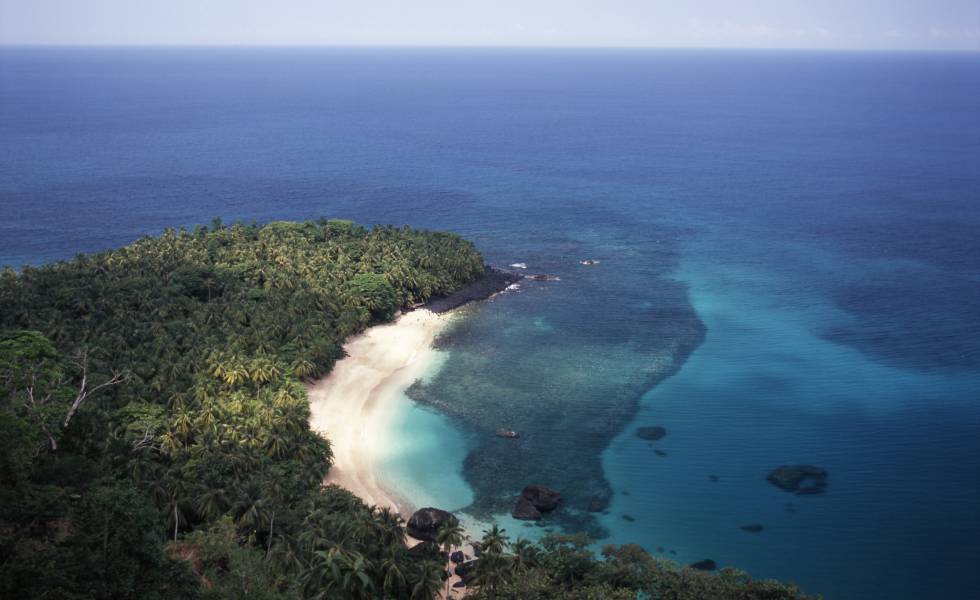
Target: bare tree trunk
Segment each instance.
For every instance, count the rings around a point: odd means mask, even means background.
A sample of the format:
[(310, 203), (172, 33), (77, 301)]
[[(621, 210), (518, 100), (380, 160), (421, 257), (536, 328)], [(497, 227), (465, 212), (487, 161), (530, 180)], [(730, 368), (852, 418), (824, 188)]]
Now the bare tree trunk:
[(88, 389), (88, 353), (82, 350), (78, 355), (75, 361), (82, 371), (82, 380), (76, 396), (66, 415), (63, 425), (66, 429), (71, 420), (84, 401), (103, 388), (115, 385), (124, 382), (127, 378), (126, 374), (114, 371), (111, 378), (107, 381), (91, 389)]
[(269, 540), (267, 548), (267, 560), (271, 553), (271, 549), (273, 542), (274, 528), (275, 514), (275, 510), (273, 510), (270, 525)]

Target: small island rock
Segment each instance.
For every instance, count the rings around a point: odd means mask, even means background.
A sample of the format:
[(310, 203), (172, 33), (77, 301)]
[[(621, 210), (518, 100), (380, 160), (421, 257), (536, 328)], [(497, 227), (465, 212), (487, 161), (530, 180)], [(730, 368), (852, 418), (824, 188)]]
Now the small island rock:
[(557, 491), (544, 486), (536, 485), (529, 485), (524, 488), (521, 496), (530, 502), (534, 507), (540, 511), (550, 511), (556, 509), (561, 499), (561, 494)]
[(775, 469), (767, 475), (766, 479), (772, 484), (785, 491), (799, 495), (819, 494), (824, 492), (827, 485), (828, 474), (826, 470), (810, 465), (784, 465)]
[(707, 571), (714, 571), (717, 567), (715, 561), (709, 559), (705, 559), (691, 564), (689, 567), (693, 569)]
[(541, 513), (532, 502), (522, 496), (517, 501), (512, 511), (513, 518), (521, 520), (536, 520), (542, 517)]

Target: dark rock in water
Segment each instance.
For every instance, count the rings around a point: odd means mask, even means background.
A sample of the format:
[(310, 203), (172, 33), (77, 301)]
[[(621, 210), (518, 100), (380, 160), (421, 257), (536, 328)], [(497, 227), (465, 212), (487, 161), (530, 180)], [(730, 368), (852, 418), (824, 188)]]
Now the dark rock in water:
[(689, 567), (693, 569), (707, 571), (714, 571), (717, 567), (716, 562), (710, 559), (705, 559), (691, 564)]
[(670, 554), (675, 555), (676, 555), (676, 551), (674, 549), (670, 549), (669, 552)]
[(660, 546), (657, 547), (657, 551), (658, 553), (662, 553), (665, 551), (664, 547)]
[(593, 498), (590, 502), (587, 509), (590, 512), (602, 512), (607, 508), (609, 503), (608, 499), (602, 498)]
[(667, 456), (667, 452), (659, 449), (657, 449), (654, 451), (656, 455), (661, 457), (665, 457)]
[(472, 580), (475, 575), (477, 566), (480, 560), (476, 559), (465, 562), (456, 566), (455, 571), (456, 575), (458, 575), (465, 585), (468, 585)]
[(622, 514), (622, 519), (628, 522), (635, 522), (635, 518), (628, 514)]
[(513, 518), (521, 520), (536, 520), (542, 517), (541, 513), (530, 500), (524, 497), (520, 497), (517, 501), (512, 511)]
[(710, 481), (714, 482), (718, 482), (719, 481), (719, 477), (716, 475), (709, 475), (708, 477)]
[(625, 496), (631, 495), (629, 494), (631, 493), (627, 490), (622, 490), (620, 493)]
[(525, 487), (522, 493), (522, 497), (530, 502), (534, 507), (540, 511), (550, 511), (556, 509), (561, 499), (561, 495), (558, 491), (539, 485), (530, 485)]
[(827, 485), (828, 472), (823, 469), (810, 465), (783, 465), (772, 471), (766, 478), (769, 482), (785, 491), (799, 495), (818, 494), (823, 492)]
[(642, 439), (652, 441), (659, 440), (666, 436), (667, 432), (665, 428), (661, 426), (648, 426), (646, 427), (640, 427), (636, 429), (636, 436)]
[(446, 522), (459, 523), (455, 516), (448, 512), (440, 509), (429, 507), (418, 509), (413, 515), (412, 515), (407, 524), (406, 528), (409, 535), (419, 540), (436, 542), (438, 531)]
[(455, 551), (450, 554), (450, 561), (456, 564), (459, 564), (465, 561), (465, 554), (461, 551)]
[(443, 297), (431, 299), (423, 306), (433, 312), (440, 313), (447, 312), (472, 301), (483, 300), (505, 289), (510, 285), (520, 280), (522, 276), (518, 274), (504, 271), (486, 265), (483, 277), (467, 284), (452, 294)]
[(750, 525), (746, 525), (740, 526), (740, 529), (746, 532), (757, 533), (763, 531), (764, 526), (760, 524), (752, 524)]

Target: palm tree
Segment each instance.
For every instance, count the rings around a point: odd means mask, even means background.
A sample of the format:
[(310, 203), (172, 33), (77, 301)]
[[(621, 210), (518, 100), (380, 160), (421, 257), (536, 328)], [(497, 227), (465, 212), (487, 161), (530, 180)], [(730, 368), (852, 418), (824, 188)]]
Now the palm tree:
[(420, 563), (416, 573), (417, 578), (411, 589), (410, 600), (432, 600), (442, 587), (443, 567), (437, 563), (425, 561)]
[(511, 571), (511, 566), (507, 557), (500, 553), (496, 552), (488, 552), (484, 551), (477, 565), (475, 580), (476, 584), (487, 591), (488, 596), (490, 600), (495, 600), (498, 588), (508, 582)]
[(527, 539), (522, 538), (518, 538), (511, 547), (514, 553), (513, 562), (513, 568), (515, 572), (523, 573), (537, 565), (540, 555), (540, 551), (538, 547)]
[[(464, 530), (455, 518), (443, 524), (438, 530), (436, 542), (440, 545), (442, 549), (446, 554), (446, 570), (448, 574), (451, 567), (451, 553), (455, 547), (462, 545)], [(449, 591), (449, 584), (450, 578), (446, 577), (446, 596), (448, 599)]]
[(381, 571), (384, 577), (383, 582), (383, 592), (392, 597), (402, 597), (402, 591), (406, 584), (406, 578), (398, 559), (395, 548), (390, 548), (386, 557), (381, 564)]
[(484, 553), (497, 554), (502, 554), (508, 544), (509, 536), (506, 535), (506, 530), (500, 528), (495, 524), (488, 530), (484, 530), (484, 535), (482, 541), (482, 549)]

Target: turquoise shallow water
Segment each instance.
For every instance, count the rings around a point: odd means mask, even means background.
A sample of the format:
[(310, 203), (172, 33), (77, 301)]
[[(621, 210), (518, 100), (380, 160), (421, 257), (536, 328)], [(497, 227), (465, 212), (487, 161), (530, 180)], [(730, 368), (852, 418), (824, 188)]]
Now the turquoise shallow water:
[[(607, 50), (180, 49), (0, 49), (0, 264), (40, 263), (120, 244), (172, 225), (329, 216), (454, 230), (475, 241), (492, 264), (528, 263), (528, 271), (558, 275), (561, 282), (534, 282), (475, 310), (440, 342), (448, 357), (438, 375), (408, 392), (420, 405), (404, 404), (400, 453), (387, 464), (410, 494), (486, 516), (505, 511), (525, 483), (550, 484), (565, 493), (566, 505), (541, 528), (506, 522), (510, 532), (539, 533), (546, 528), (584, 529), (613, 542), (636, 541), (684, 561), (704, 558), (795, 581), (832, 599), (976, 598), (980, 550), (980, 199), (980, 60), (977, 55)], [(810, 462), (830, 470), (830, 484), (824, 496), (794, 497), (767, 484), (764, 474), (782, 463)], [(631, 434), (638, 425), (664, 425), (669, 434), (652, 449)], [(491, 435), (498, 426), (521, 430), (518, 444)], [(458, 459), (459, 471), (430, 467), (446, 454)], [(584, 511), (594, 498), (609, 503), (606, 515)], [(738, 528), (756, 522), (766, 527), (754, 535)]]

